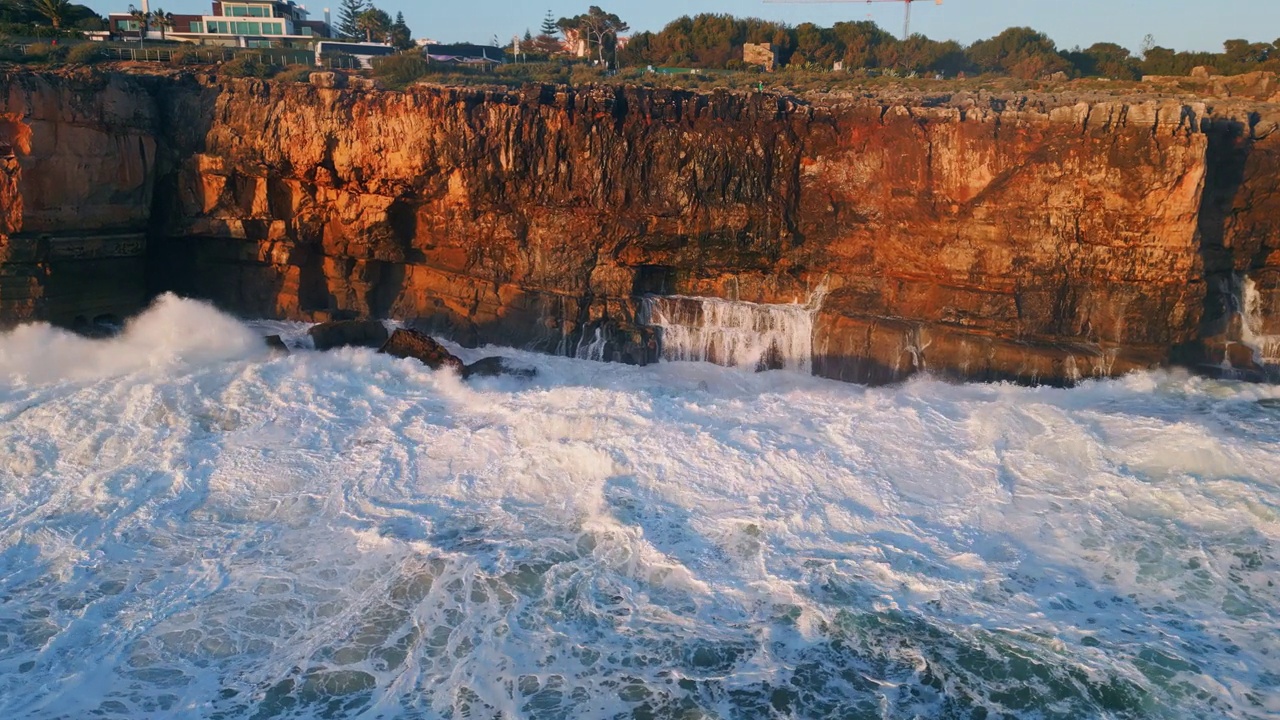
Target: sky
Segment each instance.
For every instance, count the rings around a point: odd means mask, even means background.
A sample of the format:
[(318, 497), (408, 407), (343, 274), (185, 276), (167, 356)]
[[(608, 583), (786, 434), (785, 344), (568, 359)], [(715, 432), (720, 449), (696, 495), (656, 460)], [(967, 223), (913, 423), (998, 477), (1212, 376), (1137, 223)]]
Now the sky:
[[(928, 0), (912, 3), (912, 30), (936, 39), (954, 39), (966, 44), (995, 35), (1010, 26), (1030, 26), (1048, 34), (1061, 48), (1086, 47), (1096, 42), (1114, 42), (1137, 51), (1147, 33), (1153, 36), (1155, 44), (1180, 50), (1219, 51), (1226, 39), (1273, 42), (1280, 38), (1280, 0), (946, 0), (939, 6)], [(903, 13), (900, 1), (850, 2), (831, 4), (776, 4), (745, 0), (471, 0), (467, 2), (444, 2), (440, 0), (374, 0), (377, 5), (392, 14), (402, 11), (415, 36), (445, 42), (488, 42), (496, 35), (504, 44), (527, 28), (535, 32), (549, 9), (557, 17), (582, 13), (590, 4), (599, 4), (631, 25), (633, 32), (659, 29), (680, 15), (710, 12), (760, 17), (796, 24), (808, 21), (828, 26), (841, 20), (872, 20), (896, 35), (901, 32)], [(151, 0), (153, 9), (160, 4), (168, 12), (208, 13), (208, 0)], [(120, 0), (108, 7), (109, 0), (87, 0), (100, 13), (123, 11), (131, 0)], [(337, 8), (337, 0), (302, 0), (315, 18), (322, 17), (323, 7)]]

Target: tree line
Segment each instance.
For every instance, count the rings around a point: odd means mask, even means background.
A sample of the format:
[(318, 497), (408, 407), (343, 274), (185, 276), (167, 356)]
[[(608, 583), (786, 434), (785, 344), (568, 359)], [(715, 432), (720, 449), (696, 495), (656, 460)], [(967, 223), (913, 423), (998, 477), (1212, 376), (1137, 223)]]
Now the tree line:
[(402, 12), (398, 12), (394, 19), (384, 10), (377, 7), (367, 0), (339, 0), (337, 21), (333, 27), (334, 34), (343, 39), (370, 42), (381, 42), (392, 45), (402, 50), (413, 48), (415, 44)]
[(830, 70), (839, 62), (847, 70), (867, 69), (904, 73), (980, 74), (991, 73), (1030, 79), (1061, 72), (1067, 75), (1133, 80), (1145, 75), (1185, 75), (1196, 66), (1208, 66), (1220, 74), (1235, 74), (1257, 70), (1280, 71), (1280, 39), (1273, 43), (1250, 43), (1244, 40), (1227, 40), (1222, 53), (1182, 52), (1155, 45), (1149, 36), (1138, 54), (1114, 43), (1098, 43), (1086, 48), (1060, 49), (1046, 34), (1027, 27), (1012, 27), (995, 36), (966, 46), (951, 40), (936, 41), (919, 34), (901, 40), (869, 21), (842, 22), (826, 28), (809, 22), (794, 26), (766, 20), (711, 13), (677, 18), (660, 31), (636, 33), (617, 56), (621, 64), (723, 69), (742, 68), (744, 43), (772, 43), (781, 65), (814, 70)]
[(47, 26), (56, 33), (68, 30), (87, 31), (95, 31), (105, 29), (105, 22), (94, 10), (86, 6), (72, 3), (67, 0), (0, 0), (0, 24), (6, 28), (20, 30), (37, 26)]

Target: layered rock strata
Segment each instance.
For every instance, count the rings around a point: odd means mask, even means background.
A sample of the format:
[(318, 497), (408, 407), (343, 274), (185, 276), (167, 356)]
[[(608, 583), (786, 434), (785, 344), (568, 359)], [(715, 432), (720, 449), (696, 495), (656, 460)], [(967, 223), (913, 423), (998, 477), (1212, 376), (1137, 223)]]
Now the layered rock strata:
[[(404, 93), (242, 81), (215, 83), (188, 76), (156, 78), (12, 76), (0, 115), (0, 139), (15, 149), (0, 183), (7, 245), (44, 233), (149, 230), (149, 287), (205, 297), (243, 315), (296, 318), (397, 317), (468, 344), (491, 342), (568, 353), (603, 328), (606, 358), (640, 362), (656, 358), (656, 338), (636, 321), (637, 299), (646, 293), (710, 296), (764, 303), (804, 302), (820, 287), (827, 293), (814, 324), (815, 373), (851, 381), (890, 382), (924, 370), (954, 377), (1056, 383), (1178, 362), (1199, 366), (1266, 361), (1257, 338), (1280, 333), (1280, 252), (1277, 138), (1265, 103), (1207, 105), (1180, 100), (1067, 102), (1060, 100), (953, 95), (889, 101), (873, 97), (807, 101), (767, 94), (695, 93), (637, 88), (486, 90), (422, 87)], [(76, 152), (52, 149), (64, 128), (89, 127), (122, 162), (141, 161), (141, 176), (110, 177), (94, 159), (84, 166), (94, 180), (57, 191), (51, 178), (75, 174)], [(110, 213), (76, 215), (110, 190)], [(19, 305), (0, 295), (0, 313), (16, 318)], [(46, 255), (46, 286), (63, 271)], [(1253, 338), (1249, 358), (1231, 346)]]

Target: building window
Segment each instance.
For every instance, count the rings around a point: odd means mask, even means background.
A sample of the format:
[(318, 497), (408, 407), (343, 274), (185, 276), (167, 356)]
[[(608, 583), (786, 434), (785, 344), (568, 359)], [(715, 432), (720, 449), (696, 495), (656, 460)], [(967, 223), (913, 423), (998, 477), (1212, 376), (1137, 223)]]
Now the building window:
[(191, 21), (190, 26), (189, 32), (194, 33), (204, 33), (204, 25), (203, 21)]
[(223, 4), (223, 15), (230, 17), (273, 17), (270, 7), (262, 5), (241, 5)]
[(282, 35), (282, 23), (262, 23), (262, 34), (267, 35)]
[(140, 30), (140, 25), (138, 21), (134, 20), (121, 19), (116, 21), (116, 26), (119, 31), (135, 32)]

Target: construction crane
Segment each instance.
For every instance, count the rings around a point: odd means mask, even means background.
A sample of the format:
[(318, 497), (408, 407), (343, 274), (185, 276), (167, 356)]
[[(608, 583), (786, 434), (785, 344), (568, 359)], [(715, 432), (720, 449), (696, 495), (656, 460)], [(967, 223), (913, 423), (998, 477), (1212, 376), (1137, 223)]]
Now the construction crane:
[[(904, 21), (902, 39), (906, 40), (910, 35), (911, 4), (915, 2), (923, 2), (928, 0), (764, 0), (765, 3), (776, 4), (826, 4), (851, 3), (896, 2), (904, 5)], [(944, 0), (934, 0), (936, 5), (942, 5)]]

